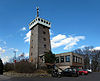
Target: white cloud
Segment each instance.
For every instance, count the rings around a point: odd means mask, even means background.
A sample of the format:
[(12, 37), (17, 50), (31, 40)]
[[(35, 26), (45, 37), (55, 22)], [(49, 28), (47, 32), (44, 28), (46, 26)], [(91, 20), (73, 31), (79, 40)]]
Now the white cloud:
[(0, 48), (0, 52), (2, 50), (1, 46)]
[(14, 50), (14, 48), (9, 48), (9, 50)]
[(67, 38), (65, 37), (67, 36), (63, 35), (60, 34), (52, 38), (51, 42), (57, 42), (61, 40)]
[(24, 53), (26, 54), (22, 53), (18, 55), (18, 57), (22, 56), (27, 57), (29, 57), (29, 53)]
[(65, 46), (64, 49), (65, 50), (67, 50), (71, 48), (75, 45), (77, 45), (77, 42), (81, 41), (79, 40), (84, 40), (85, 38), (85, 36), (79, 36), (71, 37), (73, 36), (67, 37), (65, 36), (67, 35), (64, 35), (60, 34), (56, 36), (51, 39), (51, 46), (52, 48), (56, 48), (61, 46)]
[(10, 58), (7, 56), (6, 56), (2, 58), (3, 63), (9, 62)]
[(5, 49), (4, 50), (3, 48), (2, 53), (5, 53)]
[(23, 31), (26, 31), (26, 27), (24, 27), (19, 30)]
[(82, 49), (84, 48), (89, 46), (85, 45), (82, 45), (82, 46), (78, 48)]
[(20, 50), (16, 49), (14, 50), (17, 52)]
[(7, 50), (12, 51), (10, 50), (18, 52), (19, 50), (14, 48), (10, 48)]
[(28, 57), (29, 57), (29, 53), (27, 53), (23, 56)]
[(25, 42), (30, 42), (31, 31), (29, 31), (26, 35), (26, 37), (24, 37)]
[(100, 50), (100, 47), (94, 47), (96, 48), (92, 48), (95, 50)]
[(5, 53), (5, 48), (4, 50), (1, 46), (0, 48), (0, 53)]

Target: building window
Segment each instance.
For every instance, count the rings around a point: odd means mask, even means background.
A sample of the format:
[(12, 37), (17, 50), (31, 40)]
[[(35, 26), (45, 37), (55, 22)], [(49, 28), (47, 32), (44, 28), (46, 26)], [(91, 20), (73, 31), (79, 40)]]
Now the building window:
[(44, 32), (43, 30), (43, 34), (46, 34), (45, 30)]
[(44, 52), (44, 54), (47, 54), (49, 52)]
[(61, 63), (62, 62), (64, 62), (64, 56), (60, 56)]
[(82, 59), (81, 57), (81, 62), (79, 63), (82, 63)]
[(46, 44), (44, 44), (44, 48), (46, 48)]
[(78, 59), (78, 63), (80, 63), (80, 56)]
[(78, 57), (76, 55), (76, 63), (78, 63)]
[(44, 41), (46, 41), (46, 38), (43, 38)]
[(66, 56), (65, 55), (66, 61), (66, 62), (70, 62), (70, 55)]
[(59, 63), (59, 57), (56, 57), (56, 63)]
[(73, 62), (76, 62), (76, 58), (73, 54)]

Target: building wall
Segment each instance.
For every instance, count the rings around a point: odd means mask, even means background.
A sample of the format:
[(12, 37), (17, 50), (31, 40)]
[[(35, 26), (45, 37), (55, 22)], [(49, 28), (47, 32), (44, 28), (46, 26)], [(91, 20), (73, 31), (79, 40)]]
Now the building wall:
[[(39, 55), (46, 53), (44, 52), (49, 52), (51, 49), (50, 43), (50, 39), (49, 28), (42, 25), (39, 25), (39, 27), (38, 34), (39, 32), (38, 36), (39, 50)], [(47, 46), (44, 46), (45, 45)]]
[[(66, 65), (70, 65), (71, 67), (72, 63), (72, 59), (71, 61), (72, 57), (72, 54), (70, 53), (62, 53), (60, 54), (56, 54), (56, 57), (59, 57), (59, 63), (55, 63), (60, 66)], [(70, 55), (70, 62), (66, 62), (65, 57), (66, 56), (67, 56)], [(60, 57), (63, 56), (64, 56), (64, 62), (61, 62)]]
[(31, 28), (31, 33), (30, 46), (29, 60), (34, 63), (35, 63), (39, 62), (37, 61), (42, 62), (40, 57), (42, 57), (43, 56), (45, 52), (49, 52), (50, 49), (51, 51), (50, 40), (49, 28), (44, 26), (40, 24), (38, 24), (34, 26), (32, 30)]
[(38, 25), (36, 25), (31, 31), (30, 46), (29, 57), (29, 59), (30, 61), (36, 63), (37, 61), (38, 49)]
[[(83, 67), (84, 63), (83, 57), (81, 55), (70, 52), (66, 53), (56, 54), (56, 57), (60, 57), (59, 58), (59, 63), (56, 63), (56, 65), (63, 68), (72, 67)], [(66, 62), (66, 56), (70, 56), (69, 59), (70, 57), (70, 62)], [(82, 60), (78, 60), (77, 62), (74, 62), (74, 57), (73, 56), (77, 57), (77, 59), (81, 59)], [(64, 62), (61, 62), (60, 59), (61, 61), (61, 56), (64, 56)], [(78, 63), (78, 61), (79, 61), (79, 62)]]
[(80, 55), (75, 53), (72, 53), (72, 57), (73, 55), (72, 60), (74, 59), (74, 56), (78, 58), (76, 62), (73, 61), (72, 64), (72, 66), (82, 66), (82, 68), (84, 64), (84, 60), (83, 56)]

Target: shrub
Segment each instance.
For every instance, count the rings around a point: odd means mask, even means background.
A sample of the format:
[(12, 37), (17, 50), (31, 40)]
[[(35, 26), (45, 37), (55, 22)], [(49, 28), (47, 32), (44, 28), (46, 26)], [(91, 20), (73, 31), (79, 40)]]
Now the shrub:
[(6, 63), (4, 66), (4, 71), (8, 72), (9, 71), (13, 71), (14, 69), (14, 64), (12, 63)]
[(54, 69), (47, 69), (47, 73), (51, 74), (53, 70)]
[(27, 61), (19, 61), (21, 62), (17, 62), (15, 65), (15, 71), (19, 73), (33, 73), (35, 70), (35, 65)]
[(45, 63), (52, 63), (50, 64), (55, 63), (55, 54), (54, 54), (50, 51), (46, 53), (45, 53), (44, 57), (45, 59)]

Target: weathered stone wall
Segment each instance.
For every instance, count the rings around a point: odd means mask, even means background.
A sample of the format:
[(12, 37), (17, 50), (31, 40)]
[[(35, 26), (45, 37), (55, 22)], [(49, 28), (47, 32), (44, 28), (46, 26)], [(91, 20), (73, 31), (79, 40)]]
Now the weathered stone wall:
[(38, 56), (43, 56), (45, 52), (49, 52), (47, 51), (51, 50), (50, 39), (49, 28), (42, 25), (40, 24), (36, 24), (38, 25), (35, 25), (31, 31), (31, 36), (30, 43), (30, 47), (29, 60), (34, 63), (37, 63), (38, 59)]

